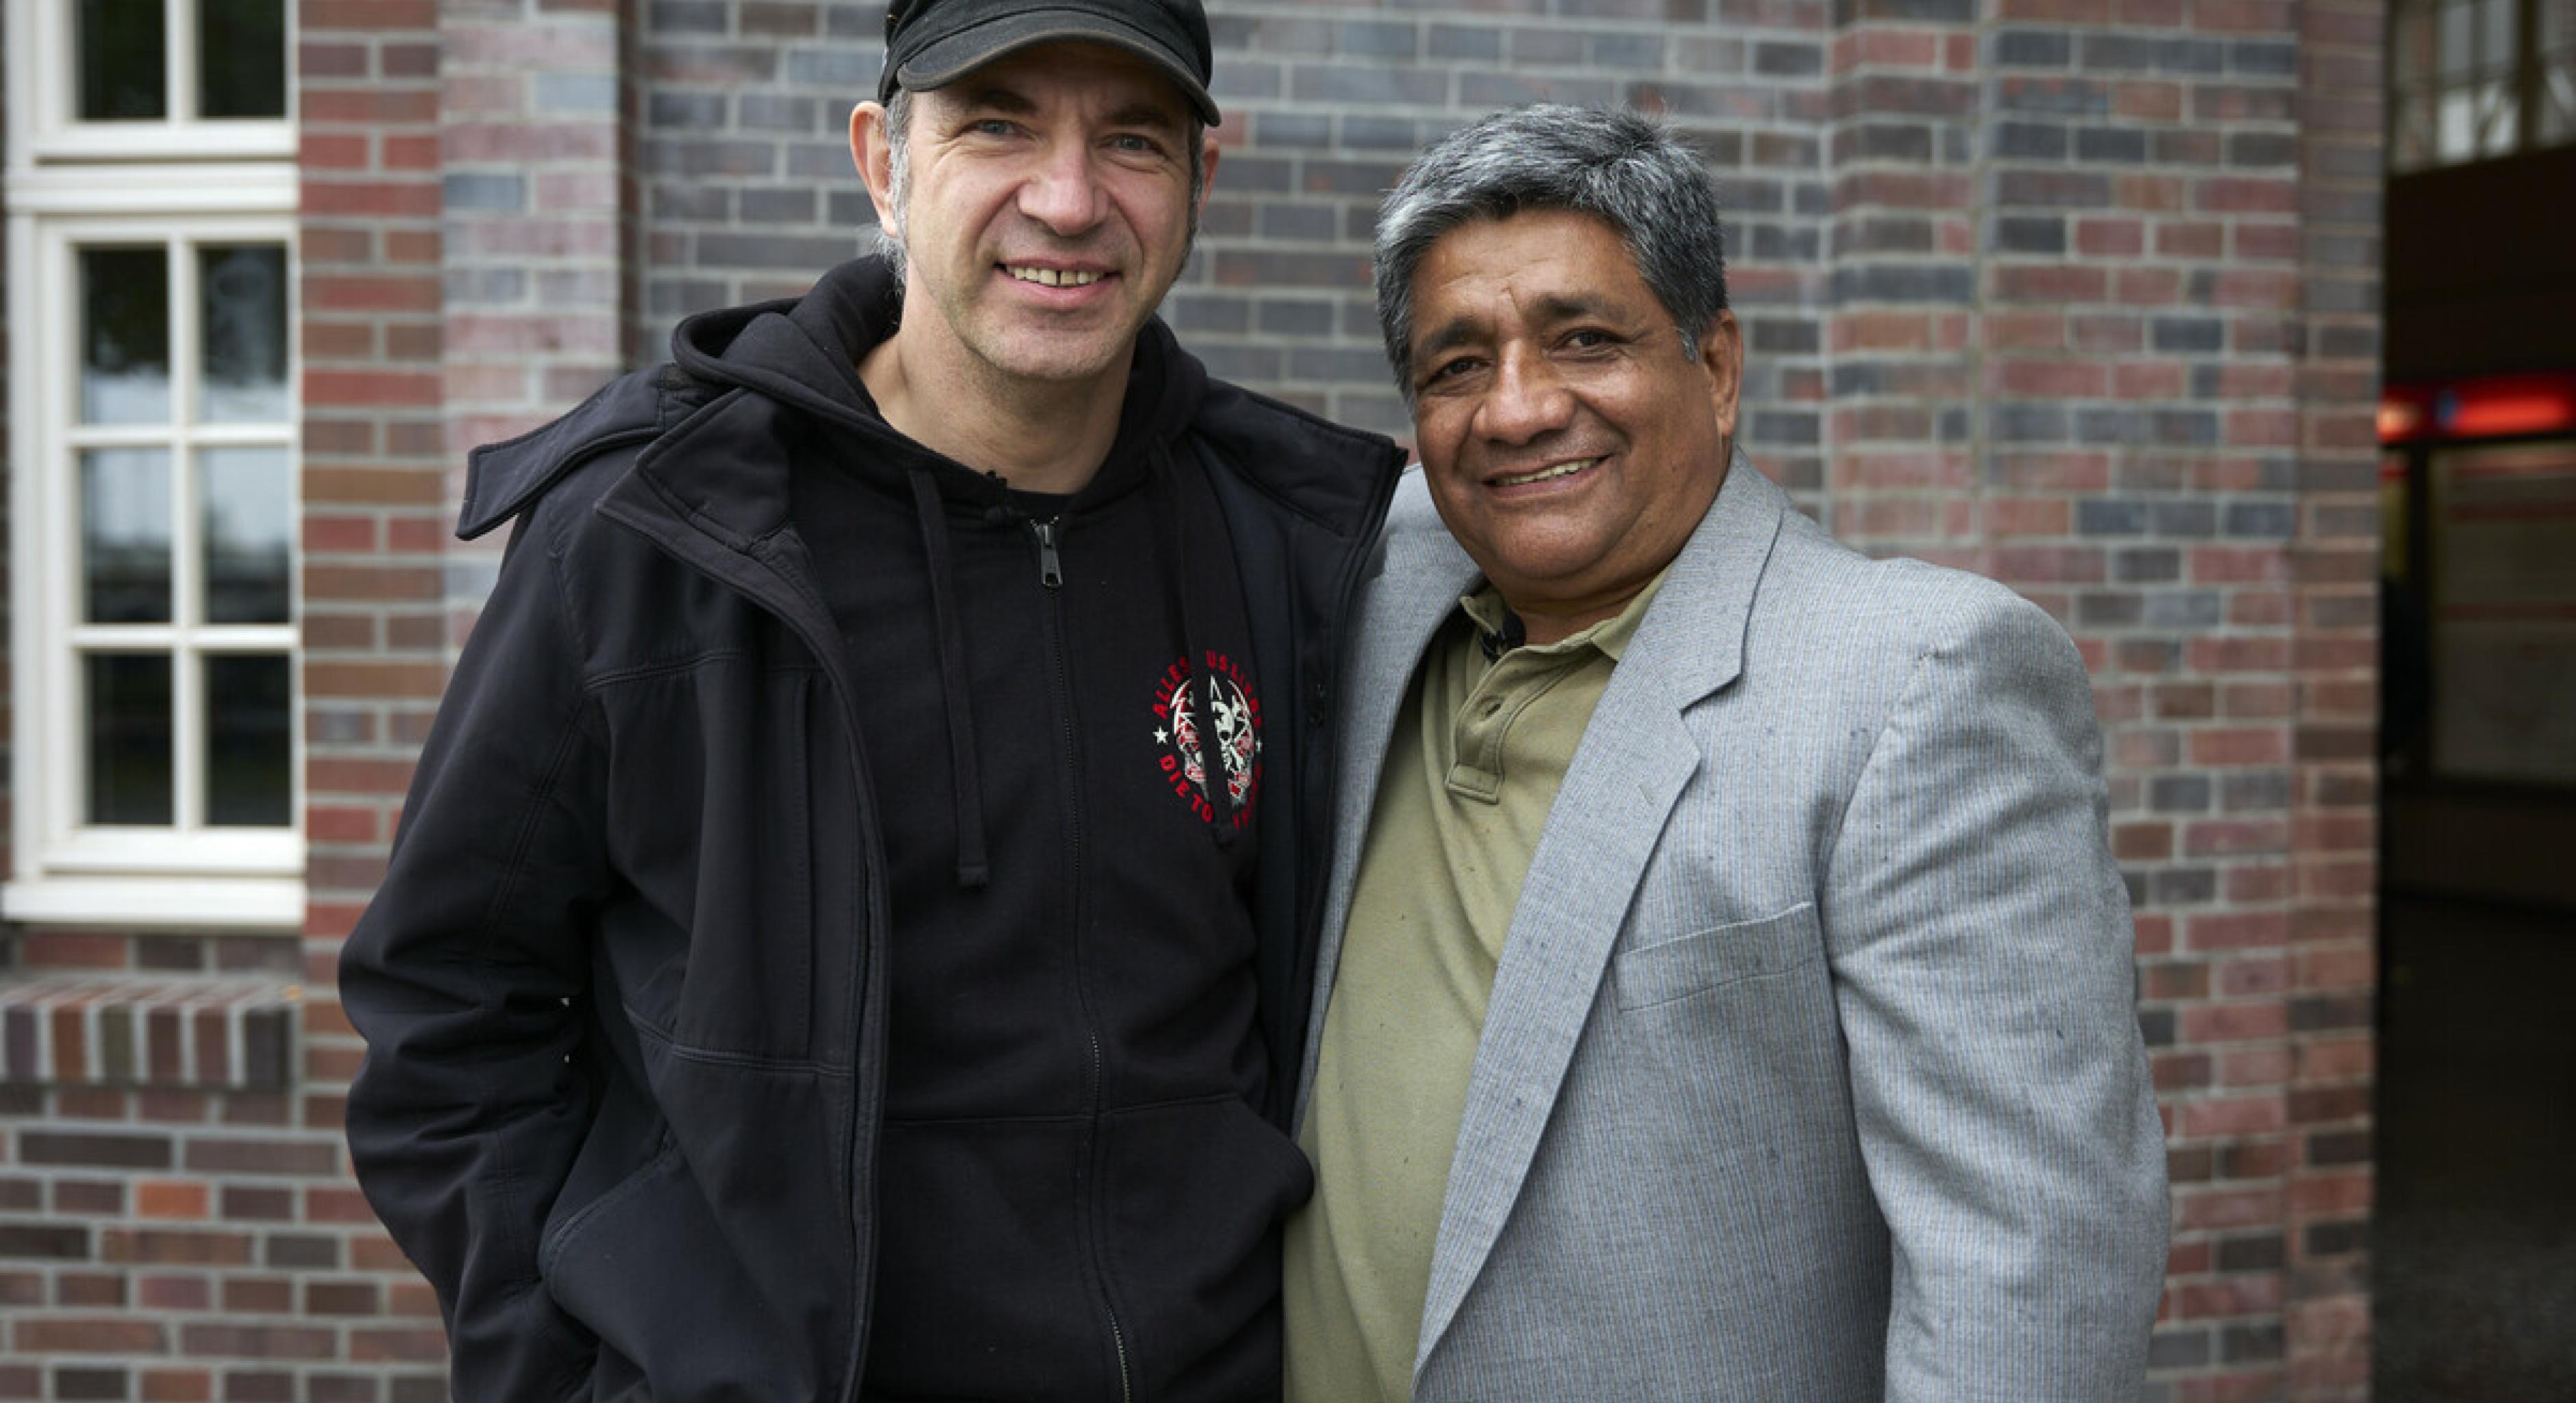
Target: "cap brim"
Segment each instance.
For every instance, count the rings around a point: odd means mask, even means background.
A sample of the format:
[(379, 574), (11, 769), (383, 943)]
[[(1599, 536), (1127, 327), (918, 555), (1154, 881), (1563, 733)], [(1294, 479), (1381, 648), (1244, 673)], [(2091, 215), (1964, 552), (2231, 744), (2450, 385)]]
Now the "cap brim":
[(1099, 42), (1148, 60), (1174, 82), (1207, 126), (1219, 126), (1222, 117), (1213, 99), (1185, 60), (1147, 35), (1100, 14), (1076, 10), (1023, 11), (980, 24), (930, 43), (897, 69), (897, 82), (906, 90), (921, 91), (946, 86), (979, 67), (1010, 54), (1044, 43), (1067, 41)]

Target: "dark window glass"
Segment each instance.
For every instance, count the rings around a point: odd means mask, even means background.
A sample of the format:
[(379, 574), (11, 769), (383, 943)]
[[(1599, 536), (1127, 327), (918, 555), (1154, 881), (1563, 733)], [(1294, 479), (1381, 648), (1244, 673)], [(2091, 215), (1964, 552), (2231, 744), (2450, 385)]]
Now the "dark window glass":
[(285, 116), (286, 72), (284, 0), (198, 0), (200, 115), (207, 118), (274, 118)]
[(78, 83), (77, 108), (80, 119), (90, 121), (159, 119), (166, 116), (165, 0), (78, 0), (76, 34)]
[(283, 623), (289, 621), (289, 550), (293, 516), (286, 450), (278, 447), (203, 449), (198, 454), (198, 493), (203, 545), (205, 621), (211, 623)]
[(93, 247), (79, 250), (82, 316), (81, 419), (90, 423), (167, 422), (170, 416), (171, 353), (168, 257), (161, 248)]
[(287, 285), (285, 249), (272, 245), (209, 245), (198, 248), (202, 389), (198, 417), (207, 422), (280, 421), (287, 417)]
[(92, 823), (168, 825), (173, 821), (173, 750), (170, 658), (166, 655), (91, 654), (85, 660), (88, 733), (88, 821)]
[(291, 822), (291, 688), (289, 659), (282, 655), (211, 655), (205, 658), (206, 734), (206, 823), (216, 826), (284, 826)]
[(86, 621), (94, 623), (165, 623), (172, 619), (171, 477), (168, 453), (161, 449), (100, 449), (82, 451), (80, 458), (82, 512), (81, 535)]

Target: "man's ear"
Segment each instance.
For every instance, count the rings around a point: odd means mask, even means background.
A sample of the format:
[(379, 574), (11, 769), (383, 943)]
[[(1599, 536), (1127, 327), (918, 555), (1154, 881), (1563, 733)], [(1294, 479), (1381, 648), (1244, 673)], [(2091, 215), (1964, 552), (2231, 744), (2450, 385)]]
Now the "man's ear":
[(1711, 379), (1710, 387), (1715, 418), (1721, 431), (1732, 438), (1737, 421), (1743, 359), (1741, 330), (1731, 310), (1720, 310), (1699, 336), (1699, 361)]
[(1193, 226), (1204, 214), (1204, 208), (1209, 192), (1213, 186), (1222, 149), (1214, 136), (1203, 134), (1200, 167), (1201, 175), (1199, 187), (1194, 196), (1197, 206), (1193, 212)]
[(854, 164), (868, 191), (881, 229), (894, 230), (896, 226), (892, 200), (892, 152), (885, 106), (873, 99), (855, 104), (849, 119), (849, 143)]

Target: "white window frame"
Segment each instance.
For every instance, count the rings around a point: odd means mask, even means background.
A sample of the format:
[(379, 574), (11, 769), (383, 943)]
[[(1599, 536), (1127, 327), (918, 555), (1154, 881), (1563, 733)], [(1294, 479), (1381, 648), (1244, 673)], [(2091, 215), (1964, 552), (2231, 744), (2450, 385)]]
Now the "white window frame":
[[(219, 624), (220, 639), (199, 649), (186, 605), (196, 592), (194, 544), (174, 537), (174, 618), (168, 626), (116, 626), (122, 640), (167, 644), (174, 664), (195, 653), (236, 650), (286, 654), (290, 678), (290, 822), (284, 827), (197, 827), (190, 805), (203, 738), (202, 704), (187, 667), (174, 672), (176, 823), (164, 827), (83, 823), (86, 771), (78, 645), (96, 636), (80, 621), (78, 437), (98, 431), (75, 429), (81, 313), (75, 250), (85, 244), (161, 245), (178, 258), (197, 243), (272, 242), (286, 248), (289, 290), (286, 442), (291, 482), (300, 480), (296, 129), (290, 60), (288, 117), (270, 121), (72, 121), (72, 0), (7, 0), (8, 145), (0, 195), (6, 209), (9, 351), (10, 596), (15, 808), (12, 870), (0, 891), (0, 919), (35, 924), (298, 933), (305, 917), (305, 826), (300, 530), (289, 529), (290, 620), (276, 625)], [(176, 524), (191, 529), (194, 476), (187, 449), (239, 436), (227, 428), (180, 423), (168, 431)], [(194, 0), (169, 0), (173, 113), (192, 108)], [(175, 357), (194, 355), (193, 302), (170, 327)], [(178, 386), (194, 372), (173, 363), (174, 416), (184, 412)], [(294, 4), (287, 0), (290, 56)], [(173, 263), (173, 282), (193, 276)]]

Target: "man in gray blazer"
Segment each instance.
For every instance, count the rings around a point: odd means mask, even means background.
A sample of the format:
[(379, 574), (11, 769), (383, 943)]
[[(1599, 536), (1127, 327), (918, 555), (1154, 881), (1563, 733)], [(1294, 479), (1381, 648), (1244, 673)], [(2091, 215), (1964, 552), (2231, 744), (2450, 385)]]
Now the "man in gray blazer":
[(1873, 561), (1833, 543), (1733, 448), (1742, 341), (1725, 301), (1716, 200), (1688, 148), (1636, 116), (1538, 107), (1487, 119), (1429, 150), (1389, 196), (1377, 235), (1377, 305), (1423, 461), (1399, 491), (1348, 675), (1339, 825), (1299, 1124), (1320, 1188), (1286, 1243), (1291, 1403), (1374, 1400), (2106, 1400), (2135, 1398), (2164, 1270), (2167, 1226), (2161, 1136), (2135, 1016), (2130, 912), (2106, 843), (2100, 745), (2081, 659), (2053, 620), (1999, 585), (1910, 561)]

